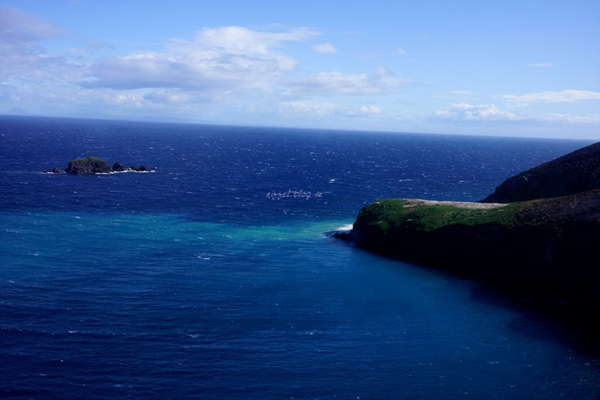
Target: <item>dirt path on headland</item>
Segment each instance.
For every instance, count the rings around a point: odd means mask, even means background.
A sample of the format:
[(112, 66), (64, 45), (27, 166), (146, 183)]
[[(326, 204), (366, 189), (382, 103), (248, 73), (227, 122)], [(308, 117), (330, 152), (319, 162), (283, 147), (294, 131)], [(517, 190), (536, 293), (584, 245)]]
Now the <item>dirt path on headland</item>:
[(468, 202), (442, 201), (429, 200), (417, 199), (406, 199), (405, 207), (409, 207), (414, 206), (421, 204), (432, 205), (444, 205), (453, 206), (461, 208), (476, 209), (486, 209), (499, 208), (508, 205), (504, 203), (490, 203)]

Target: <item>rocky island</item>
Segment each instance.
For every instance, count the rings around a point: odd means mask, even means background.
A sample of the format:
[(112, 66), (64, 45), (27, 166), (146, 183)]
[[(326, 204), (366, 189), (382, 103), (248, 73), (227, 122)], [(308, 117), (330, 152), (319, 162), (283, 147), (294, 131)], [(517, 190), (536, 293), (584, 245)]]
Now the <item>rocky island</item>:
[(361, 209), (351, 231), (347, 233), (337, 233), (335, 237), (352, 242), (357, 247), (417, 264), (442, 269), (451, 273), (492, 284), (508, 291), (521, 301), (552, 306), (579, 316), (595, 329), (600, 328), (600, 142), (523, 172), (505, 181), (491, 195), (476, 203), (451, 202), (405, 199), (388, 199), (375, 202)]
[(55, 168), (47, 172), (54, 173), (87, 174), (106, 174), (116, 172), (126, 172), (130, 171), (143, 172), (150, 172), (153, 171), (144, 166), (133, 166), (126, 168), (119, 162), (115, 162), (111, 168), (107, 162), (99, 158), (92, 156), (88, 156), (88, 157), (76, 159), (69, 162), (67, 167), (64, 171), (58, 168)]

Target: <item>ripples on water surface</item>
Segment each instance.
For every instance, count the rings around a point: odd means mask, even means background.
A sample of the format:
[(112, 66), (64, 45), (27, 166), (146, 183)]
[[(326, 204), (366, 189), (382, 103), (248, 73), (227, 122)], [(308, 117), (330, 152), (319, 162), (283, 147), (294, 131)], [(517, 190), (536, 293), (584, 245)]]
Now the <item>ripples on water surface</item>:
[[(586, 142), (305, 131), (92, 121), (0, 118), (0, 138), (0, 224), (0, 396), (10, 398), (233, 398), (266, 399), (391, 398), (596, 399), (600, 393), (600, 361), (575, 342), (570, 332), (470, 282), (361, 252), (322, 234), (351, 223), (362, 205), (383, 197), (417, 197), (444, 200), (478, 200), (509, 175), (583, 146)], [(39, 173), (89, 153), (113, 162), (157, 168), (154, 174), (120, 174), (104, 176), (50, 175)], [(268, 199), (267, 192), (310, 191), (311, 198)]]

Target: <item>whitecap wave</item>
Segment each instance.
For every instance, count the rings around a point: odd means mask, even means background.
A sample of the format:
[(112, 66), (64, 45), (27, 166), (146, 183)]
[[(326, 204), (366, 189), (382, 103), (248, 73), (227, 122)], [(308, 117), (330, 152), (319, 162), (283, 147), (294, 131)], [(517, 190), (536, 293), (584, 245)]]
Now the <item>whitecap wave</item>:
[(348, 231), (348, 232), (352, 230), (353, 228), (353, 224), (345, 224), (343, 225), (336, 228), (335, 227), (335, 231)]
[[(126, 169), (122, 171), (118, 171), (102, 172), (90, 173), (87, 175), (92, 175), (105, 176), (118, 174), (135, 173), (145, 174), (148, 173), (155, 173), (157, 169), (151, 169), (143, 171), (140, 171), (129, 168)], [(61, 172), (45, 171), (41, 171), (43, 172), (39, 172), (39, 173), (47, 175), (72, 175), (69, 173), (67, 173), (63, 171)]]
[(141, 171), (129, 168), (125, 169), (127, 170), (121, 171), (111, 171), (110, 174), (129, 173), (153, 173), (157, 171), (154, 169), (152, 169)]

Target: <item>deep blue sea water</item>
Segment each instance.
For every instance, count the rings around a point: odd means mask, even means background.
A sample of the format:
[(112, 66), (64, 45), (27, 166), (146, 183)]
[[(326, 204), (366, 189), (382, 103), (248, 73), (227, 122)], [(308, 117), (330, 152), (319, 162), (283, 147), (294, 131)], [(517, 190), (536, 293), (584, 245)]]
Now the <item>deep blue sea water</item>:
[[(385, 197), (400, 197), (471, 201), (485, 197), (508, 176), (589, 144), (581, 141), (319, 131), (17, 117), (0, 117), (0, 398), (73, 398), (332, 399), (598, 399), (600, 395), (600, 360), (569, 330), (474, 283), (358, 250), (323, 234), (351, 224), (362, 205)], [(79, 176), (43, 174), (55, 166), (65, 168), (69, 160), (87, 155), (153, 168), (156, 172)]]

